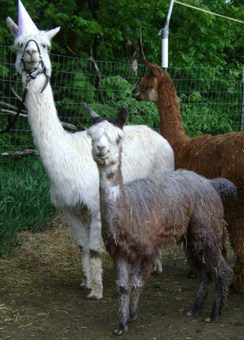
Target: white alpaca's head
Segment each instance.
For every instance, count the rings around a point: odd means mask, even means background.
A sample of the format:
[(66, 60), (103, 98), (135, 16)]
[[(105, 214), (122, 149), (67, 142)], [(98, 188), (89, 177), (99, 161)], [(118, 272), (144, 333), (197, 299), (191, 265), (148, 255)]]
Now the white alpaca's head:
[(128, 112), (124, 108), (119, 111), (118, 117), (114, 119), (108, 118), (102, 118), (93, 111), (86, 105), (85, 106), (93, 120), (93, 125), (86, 131), (92, 140), (92, 154), (94, 159), (99, 166), (109, 166), (117, 163), (120, 161), (121, 147), (122, 147), (121, 143), (124, 133), (122, 129), (126, 121), (128, 116)]
[(41, 71), (45, 67), (45, 72), (47, 76), (51, 76), (51, 64), (49, 54), (51, 47), (51, 40), (59, 31), (61, 27), (58, 27), (48, 31), (42, 31), (37, 28), (22, 4), (20, 0), (19, 1), (18, 26), (9, 16), (7, 19), (7, 25), (14, 37), (14, 45), (17, 51), (16, 60), (15, 64), (16, 72), (22, 75), (23, 71), (27, 73), (32, 73), (36, 74)]

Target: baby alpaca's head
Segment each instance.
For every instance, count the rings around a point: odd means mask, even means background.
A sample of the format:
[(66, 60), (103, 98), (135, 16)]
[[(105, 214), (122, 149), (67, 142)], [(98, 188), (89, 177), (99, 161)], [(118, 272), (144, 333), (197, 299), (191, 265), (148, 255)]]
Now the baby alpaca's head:
[(84, 106), (88, 111), (93, 120), (93, 125), (86, 131), (92, 140), (92, 154), (94, 159), (98, 166), (107, 166), (115, 164), (120, 160), (121, 143), (124, 133), (122, 129), (127, 119), (128, 115), (127, 111), (125, 109), (121, 109), (119, 113), (117, 118), (113, 119), (109, 118), (102, 118), (92, 110), (85, 104)]

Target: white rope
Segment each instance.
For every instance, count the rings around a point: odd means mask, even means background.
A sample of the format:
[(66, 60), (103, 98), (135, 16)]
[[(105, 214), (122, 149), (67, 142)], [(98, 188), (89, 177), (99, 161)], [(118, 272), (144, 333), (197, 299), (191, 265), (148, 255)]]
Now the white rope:
[(175, 3), (188, 7), (192, 9), (198, 10), (209, 14), (217, 16), (230, 20), (243, 24), (244, 24), (244, 21), (243, 21), (229, 17), (216, 13), (200, 8), (187, 4), (183, 3), (179, 1), (175, 0)]

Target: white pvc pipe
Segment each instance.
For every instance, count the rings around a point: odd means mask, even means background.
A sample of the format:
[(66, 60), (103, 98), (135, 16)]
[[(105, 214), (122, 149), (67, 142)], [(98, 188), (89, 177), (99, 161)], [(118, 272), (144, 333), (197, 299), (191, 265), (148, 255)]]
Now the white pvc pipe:
[(168, 68), (168, 36), (167, 38), (163, 38), (162, 41), (162, 67), (164, 68)]
[(162, 67), (164, 68), (168, 68), (168, 42), (169, 28), (169, 24), (172, 11), (174, 2), (174, 0), (171, 0), (167, 16), (166, 22), (164, 28), (161, 29), (159, 33), (162, 37)]

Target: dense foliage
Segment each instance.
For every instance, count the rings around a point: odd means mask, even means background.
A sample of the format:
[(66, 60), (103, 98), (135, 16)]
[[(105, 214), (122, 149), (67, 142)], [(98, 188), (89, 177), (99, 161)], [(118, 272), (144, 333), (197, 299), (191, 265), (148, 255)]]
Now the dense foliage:
[[(37, 26), (42, 29), (47, 29), (57, 26), (61, 26), (61, 31), (55, 40), (54, 46), (56, 51), (62, 54), (74, 55), (80, 57), (89, 57), (92, 51), (95, 59), (119, 61), (128, 61), (137, 46), (139, 35), (139, 28), (142, 27), (143, 39), (148, 58), (156, 62), (160, 62), (161, 56), (161, 38), (158, 34), (160, 29), (164, 26), (170, 1), (154, 0), (150, 1), (126, 0), (60, 0), (56, 1), (36, 0), (23, 0), (24, 4)], [(219, 67), (231, 66), (243, 63), (243, 55), (241, 51), (244, 44), (243, 24), (194, 10), (175, 3), (173, 9), (170, 25), (169, 43), (170, 47), (170, 66), (184, 67), (197, 65)], [(196, 6), (226, 16), (244, 21), (244, 7), (241, 0), (226, 1), (222, 0), (183, 0), (184, 3)], [(10, 16), (17, 22), (17, 0), (1, 0), (0, 24), (0, 44), (13, 43), (5, 24), (6, 16)]]

